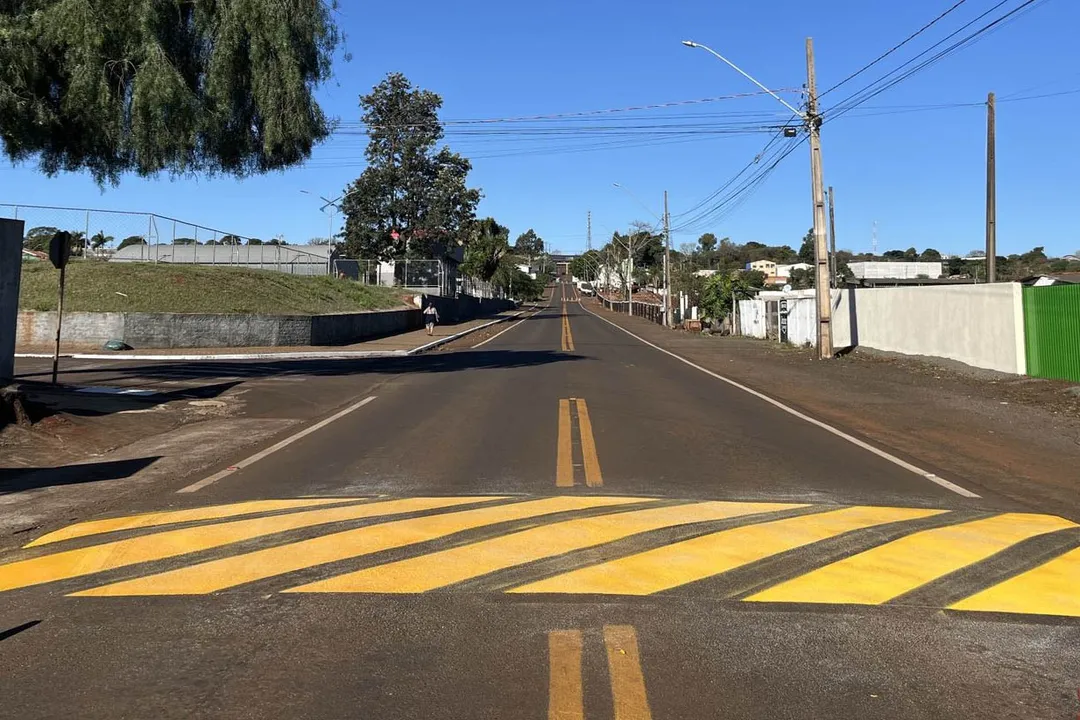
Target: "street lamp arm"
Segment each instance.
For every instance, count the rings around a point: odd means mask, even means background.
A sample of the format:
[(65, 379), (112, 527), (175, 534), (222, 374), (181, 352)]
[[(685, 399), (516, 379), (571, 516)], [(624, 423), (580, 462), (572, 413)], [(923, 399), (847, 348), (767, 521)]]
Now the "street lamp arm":
[(762, 90), (769, 94), (802, 119), (806, 120), (807, 116), (805, 112), (795, 108), (782, 98), (732, 62), (708, 46), (688, 40), (684, 40), (682, 44), (692, 48), (700, 48), (707, 51), (749, 80)]

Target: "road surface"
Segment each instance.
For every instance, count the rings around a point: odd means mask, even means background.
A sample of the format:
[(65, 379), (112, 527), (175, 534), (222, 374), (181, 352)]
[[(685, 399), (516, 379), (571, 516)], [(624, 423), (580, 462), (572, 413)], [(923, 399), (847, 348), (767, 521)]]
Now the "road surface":
[[(678, 718), (1076, 718), (1080, 673), (1080, 530), (1051, 507), (1019, 506), (969, 478), (947, 476), (911, 457), (896, 457), (670, 356), (624, 332), (560, 284), (550, 304), (477, 347), (410, 358), (330, 364), (298, 363), (284, 389), (296, 402), (337, 393), (337, 408), (200, 474), (126, 497), (124, 509), (26, 536), (27, 546), (0, 556), (0, 718), (546, 718), (550, 720)], [(206, 373), (259, 374), (241, 363), (204, 365)], [(160, 378), (191, 371), (160, 365)]]

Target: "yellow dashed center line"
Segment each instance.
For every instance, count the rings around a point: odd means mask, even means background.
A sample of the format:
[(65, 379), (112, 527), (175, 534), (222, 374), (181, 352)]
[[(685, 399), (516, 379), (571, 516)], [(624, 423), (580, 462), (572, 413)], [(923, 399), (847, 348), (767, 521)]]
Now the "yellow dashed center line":
[(584, 720), (584, 712), (582, 678), (582, 659), (583, 637), (581, 631), (580, 630), (549, 632), (549, 664), (550, 668), (548, 716), (549, 720)]
[(651, 720), (651, 712), (647, 698), (643, 671), (641, 665), (636, 632), (632, 626), (605, 626), (604, 631), (612, 693), (615, 720)]

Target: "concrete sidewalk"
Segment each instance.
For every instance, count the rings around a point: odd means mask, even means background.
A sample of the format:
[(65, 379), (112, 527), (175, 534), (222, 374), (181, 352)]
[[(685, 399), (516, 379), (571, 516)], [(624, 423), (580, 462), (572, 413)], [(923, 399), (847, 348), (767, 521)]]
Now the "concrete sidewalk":
[[(62, 348), (62, 357), (79, 359), (130, 360), (238, 360), (271, 359), (320, 359), (400, 356), (420, 353), (460, 338), (488, 326), (517, 318), (527, 308), (523, 308), (455, 324), (437, 325), (432, 337), (422, 329), (347, 345), (331, 346), (302, 346), (142, 349), (112, 353), (105, 351), (74, 351)], [(52, 357), (50, 348), (20, 348), (15, 357), (23, 358)]]

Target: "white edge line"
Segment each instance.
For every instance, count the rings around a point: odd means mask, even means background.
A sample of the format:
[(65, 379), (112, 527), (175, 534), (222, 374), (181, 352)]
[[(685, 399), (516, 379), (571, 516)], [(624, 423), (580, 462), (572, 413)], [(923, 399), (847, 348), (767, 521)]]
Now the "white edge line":
[(407, 351), (405, 355), (413, 355), (421, 353), (425, 351), (451, 342), (483, 329), (500, 323), (509, 321), (523, 314), (527, 310), (523, 310), (507, 317), (499, 318), (479, 326), (474, 327), (453, 335), (445, 337)]
[(260, 460), (313, 433), (375, 400), (376, 396), (370, 396), (325, 419), (294, 434), (273, 445), (238, 462), (219, 472), (176, 491), (178, 493), (191, 493), (196, 492)]
[(955, 493), (968, 498), (981, 498), (978, 494), (938, 476), (810, 416), (803, 413), (764, 394), (703, 367), (679, 355), (646, 340), (628, 330), (588, 309), (579, 301), (579, 306), (588, 313), (643, 343), (700, 371), (764, 401), (785, 412), (826, 431), (854, 445)]
[[(471, 347), (470, 349), (475, 349), (483, 346), (520, 325), (529, 318), (521, 318), (516, 322), (492, 336)], [(539, 308), (538, 310), (534, 311), (533, 316), (534, 316), (540, 312)]]

